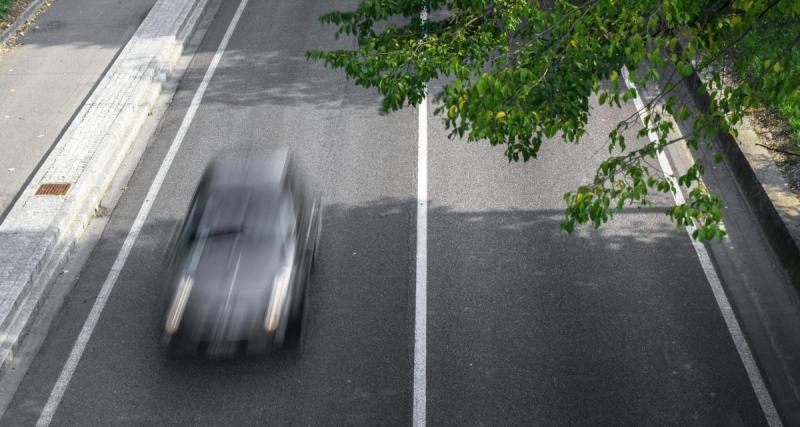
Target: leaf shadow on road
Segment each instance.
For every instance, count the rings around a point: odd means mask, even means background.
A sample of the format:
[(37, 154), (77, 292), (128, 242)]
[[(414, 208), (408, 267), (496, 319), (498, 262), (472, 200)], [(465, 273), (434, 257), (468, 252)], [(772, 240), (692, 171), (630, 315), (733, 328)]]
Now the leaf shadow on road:
[(335, 110), (343, 108), (365, 109), (372, 113), (379, 110), (381, 96), (373, 89), (366, 89), (356, 86), (345, 78), (342, 72), (328, 69), (321, 64), (305, 59), (304, 52), (287, 50), (260, 51), (232, 50), (227, 52), (213, 79), (204, 98), (204, 104), (213, 107), (237, 108), (246, 107), (281, 108), (294, 107), (310, 110)]
[[(341, 2), (335, 5), (322, 1), (300, 2), (283, 2), (272, 5), (260, 2), (251, 2), (219, 66), (204, 98), (204, 103), (229, 108), (262, 106), (268, 107), (301, 107), (306, 110), (327, 110), (344, 108), (367, 109), (371, 112), (378, 110), (381, 101), (377, 91), (357, 87), (352, 80), (347, 79), (343, 71), (327, 69), (323, 63), (306, 59), (306, 51), (313, 50), (353, 49), (357, 46), (353, 37), (343, 36), (338, 39), (334, 37), (335, 27), (318, 23), (318, 16), (337, 8), (350, 9), (358, 4), (354, 1)], [(204, 43), (199, 55), (209, 57), (216, 50), (216, 46)], [(189, 73), (200, 79), (203, 73)]]

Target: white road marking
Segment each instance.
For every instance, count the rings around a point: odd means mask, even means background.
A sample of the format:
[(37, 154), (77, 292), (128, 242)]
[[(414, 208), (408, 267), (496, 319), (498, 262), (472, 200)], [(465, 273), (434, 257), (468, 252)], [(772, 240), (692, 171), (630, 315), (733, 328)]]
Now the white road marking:
[[(768, 423), (771, 427), (780, 427), (782, 423), (746, 340), (727, 297), (723, 289), (719, 278), (704, 244), (691, 238), (695, 226), (687, 226), (686, 228), (717, 303), (747, 374), (753, 389)], [(684, 204), (685, 200), (683, 194), (680, 190), (672, 168), (664, 152), (660, 152), (657, 159), (664, 174), (678, 190), (673, 195), (674, 200), (677, 205)], [(645, 115), (643, 102), (636, 91), (637, 95), (634, 100), (635, 106), (643, 123)], [(630, 89), (636, 87), (630, 80), (627, 68), (622, 68), (622, 74), (627, 85)], [(648, 137), (653, 142), (657, 142), (658, 138), (653, 132), (649, 132)]]
[[(414, 365), (413, 404), (413, 427), (424, 427), (426, 423), (426, 391), (427, 299), (427, 213), (428, 195), (427, 170), (428, 166), (427, 157), (428, 151), (427, 144), (428, 134), (427, 129), (428, 101), (426, 96), (418, 106), (418, 144), (417, 193), (416, 253), (415, 320)], [(427, 15), (424, 11), (420, 16), (424, 21)]]
[(242, 0), (239, 5), (209, 66), (200, 85), (195, 93), (190, 105), (178, 131), (147, 193), (146, 197), (95, 301), (66, 362), (36, 423), (37, 427), (44, 427), (50, 424), (68, 386), (99, 319), (102, 312), (140, 232), (164, 181), (168, 171), (185, 137), (199, 107), (206, 90), (226, 49), (232, 35), (249, 0)]

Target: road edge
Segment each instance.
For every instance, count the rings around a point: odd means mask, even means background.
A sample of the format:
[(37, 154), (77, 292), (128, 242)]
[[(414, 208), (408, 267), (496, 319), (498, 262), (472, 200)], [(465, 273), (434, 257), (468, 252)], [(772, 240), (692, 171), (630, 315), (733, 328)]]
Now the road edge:
[[(724, 132), (718, 134), (719, 145), (725, 156), (743, 193), (754, 212), (763, 231), (787, 273), (793, 286), (795, 294), (800, 296), (800, 201), (789, 189), (788, 185), (766, 149), (756, 145), (760, 138), (753, 130), (749, 119), (745, 117), (743, 122), (733, 127), (738, 134), (737, 138)], [(706, 112), (709, 108), (712, 99), (709, 94), (699, 89), (704, 85), (701, 77), (696, 71), (684, 79), (696, 104)], [(796, 212), (793, 216), (791, 210)]]
[[(756, 202), (754, 192), (759, 189), (780, 222), (776, 207), (769, 198), (776, 188), (789, 188), (768, 153), (764, 152), (759, 164), (752, 165), (748, 160), (746, 149), (748, 142), (752, 147), (758, 140), (756, 135), (748, 141), (738, 141), (730, 135), (714, 134), (708, 142), (712, 145), (693, 150), (681, 142), (665, 150), (672, 164), (683, 172), (698, 160), (703, 161), (708, 168), (705, 173), (719, 186), (722, 179), (737, 195), (725, 200), (726, 207), (746, 211), (751, 221), (747, 227), (762, 240), (771, 267), (780, 278), (780, 283), (760, 282), (761, 278), (753, 276), (738, 276), (741, 260), (732, 255), (735, 245), (726, 238), (723, 242), (706, 242), (706, 247), (744, 334), (782, 422), (792, 426), (798, 418), (798, 381), (796, 357), (800, 344), (795, 331), (798, 327), (798, 298), (800, 291), (795, 278), (789, 276), (792, 265), (785, 264), (786, 258), (770, 233), (769, 226), (774, 231), (785, 224), (775, 221), (765, 227), (764, 205)], [(703, 81), (699, 75), (693, 74), (680, 80), (679, 96), (688, 99), (690, 110), (707, 111), (711, 98), (697, 91)], [(691, 121), (676, 120), (675, 134), (670, 134), (670, 139), (681, 138), (693, 129)], [(717, 172), (710, 159), (714, 154), (722, 152), (726, 159)], [(776, 180), (765, 182), (758, 167), (766, 167)], [(741, 164), (734, 166), (729, 153), (734, 150)], [(750, 168), (750, 176), (742, 176), (741, 167)], [(663, 80), (658, 84), (662, 91), (665, 84)], [(746, 122), (737, 129), (745, 128), (750, 124)], [(740, 228), (742, 222), (732, 219)], [(797, 199), (792, 206), (797, 209)], [(727, 220), (723, 216), (723, 227)], [(738, 244), (742, 246), (741, 235)]]
[[(97, 213), (102, 200), (141, 129), (157, 102), (209, 0), (158, 0), (102, 78), (13, 206), (0, 226), (0, 321), (3, 339), (0, 345), (0, 376), (6, 374), (22, 339), (34, 322), (37, 312), (46, 298), (62, 264), (67, 261), (90, 221)], [(36, 194), (42, 183), (65, 182), (71, 185), (66, 194), (54, 196)]]

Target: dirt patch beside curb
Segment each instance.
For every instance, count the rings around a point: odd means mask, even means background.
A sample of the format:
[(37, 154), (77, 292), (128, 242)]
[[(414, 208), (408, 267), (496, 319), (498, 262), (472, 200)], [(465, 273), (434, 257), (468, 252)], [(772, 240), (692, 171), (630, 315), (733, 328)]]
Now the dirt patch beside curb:
[(754, 130), (762, 140), (763, 145), (769, 152), (794, 194), (800, 197), (800, 152), (798, 148), (800, 141), (795, 141), (790, 128), (785, 117), (777, 112), (762, 109), (750, 113), (753, 118)]
[(14, 3), (9, 4), (6, 9), (7, 13), (0, 21), (0, 55), (17, 44), (19, 38), (27, 32), (30, 27), (35, 25), (35, 20), (47, 10), (55, 0), (10, 0)]
[(0, 33), (1, 33), (10, 27), (33, 0), (9, 0), (2, 6), (3, 10), (0, 16)]

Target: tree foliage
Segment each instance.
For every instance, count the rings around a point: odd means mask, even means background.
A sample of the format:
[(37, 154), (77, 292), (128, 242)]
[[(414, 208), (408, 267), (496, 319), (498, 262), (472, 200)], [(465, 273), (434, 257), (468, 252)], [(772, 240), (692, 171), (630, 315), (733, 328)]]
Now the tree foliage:
[[(719, 132), (735, 134), (734, 126), (750, 107), (786, 103), (786, 96), (800, 88), (800, 0), (549, 0), (363, 0), (354, 11), (332, 11), (319, 19), (338, 28), (334, 34), (352, 36), (358, 42), (353, 50), (313, 51), (307, 55), (347, 74), (357, 85), (377, 88), (383, 97), (382, 107), (389, 112), (423, 101), (427, 82), (438, 78), (447, 83), (434, 96), (435, 114), (441, 116), (452, 137), (464, 137), (470, 141), (482, 140), (505, 147), (505, 155), (512, 161), (535, 159), (542, 143), (555, 137), (577, 144), (585, 134), (592, 95), (601, 103), (618, 107), (637, 98), (637, 90), (623, 81), (622, 70), (632, 70), (631, 79), (637, 87), (657, 84), (660, 90), (642, 109), (644, 127), (637, 114), (620, 121), (608, 136), (609, 157), (600, 164), (592, 181), (564, 195), (567, 206), (562, 228), (572, 233), (576, 224), (590, 223), (598, 228), (626, 205), (649, 206), (651, 193), (688, 190), (686, 204), (670, 208), (666, 213), (679, 225), (698, 225), (694, 237), (706, 240), (725, 235), (721, 227), (721, 200), (702, 185), (703, 164), (698, 161), (675, 180), (661, 175), (647, 164), (668, 146), (682, 140), (695, 149)], [(694, 114), (673, 92), (680, 79), (696, 71), (709, 77), (701, 89), (712, 96), (710, 110)], [(726, 58), (741, 78), (734, 87), (724, 84), (718, 68)], [(624, 130), (637, 127), (641, 136), (654, 136), (643, 145), (632, 146), (624, 137)], [(692, 133), (672, 139), (675, 118), (692, 121)]]

